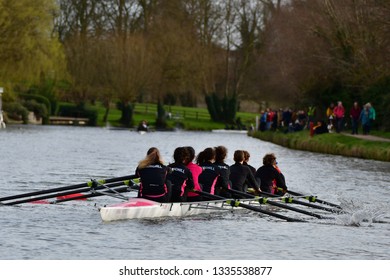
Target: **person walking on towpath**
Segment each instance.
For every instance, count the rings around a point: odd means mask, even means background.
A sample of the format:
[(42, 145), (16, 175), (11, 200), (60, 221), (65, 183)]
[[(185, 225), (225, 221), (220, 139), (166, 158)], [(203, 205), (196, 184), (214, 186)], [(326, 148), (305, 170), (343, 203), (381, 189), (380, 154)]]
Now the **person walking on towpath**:
[(333, 112), (335, 116), (336, 122), (336, 132), (339, 133), (342, 131), (344, 123), (344, 120), (345, 110), (343, 106), (341, 101), (338, 101), (338, 105), (334, 108)]
[(350, 110), (350, 114), (352, 130), (352, 134), (358, 134), (358, 130), (359, 120), (361, 112), (361, 109), (357, 102), (355, 101), (352, 108)]

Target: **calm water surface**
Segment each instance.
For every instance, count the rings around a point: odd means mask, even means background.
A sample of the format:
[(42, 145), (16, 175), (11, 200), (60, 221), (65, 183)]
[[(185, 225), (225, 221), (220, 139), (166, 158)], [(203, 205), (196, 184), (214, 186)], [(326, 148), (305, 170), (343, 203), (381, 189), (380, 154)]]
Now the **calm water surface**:
[(251, 154), (251, 164), (257, 168), (261, 165), (263, 154), (274, 151), (291, 190), (307, 194), (314, 194), (324, 200), (342, 204), (351, 213), (344, 215), (337, 215), (306, 208), (311, 211), (329, 216), (334, 219), (321, 220), (291, 211), (279, 211), (283, 215), (304, 219), (309, 223), (290, 223), (257, 213), (242, 211), (217, 215), (175, 219), (137, 220), (106, 223), (101, 221), (97, 207), (119, 201), (109, 197), (101, 197), (88, 201), (77, 201), (54, 205), (23, 204), (18, 206), (0, 206), (0, 259), (6, 260), (39, 259), (73, 260), (124, 259), (295, 259), (300, 260), (339, 259), (352, 260), (356, 259), (371, 260), (390, 258), (390, 163), (295, 151), (239, 134), (224, 134), (201, 132), (155, 132), (142, 135), (135, 132), (97, 128), (50, 126), (11, 126), (0, 132), (0, 197), (87, 182), (91, 179), (109, 178), (133, 174), (138, 161), (143, 158), (148, 148), (152, 146), (158, 147), (167, 163), (171, 162), (174, 149), (178, 146), (193, 146), (197, 152), (209, 146), (224, 145), (229, 149), (228, 161), (231, 165), (234, 149), (247, 149)]

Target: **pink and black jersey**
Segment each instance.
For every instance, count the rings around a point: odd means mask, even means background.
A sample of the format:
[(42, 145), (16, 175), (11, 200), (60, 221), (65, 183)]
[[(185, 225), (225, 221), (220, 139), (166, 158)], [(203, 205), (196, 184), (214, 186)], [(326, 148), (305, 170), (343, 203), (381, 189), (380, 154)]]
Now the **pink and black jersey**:
[[(206, 162), (199, 165), (201, 166), (203, 171), (202, 172), (199, 176), (199, 182), (201, 185), (204, 192), (207, 192), (211, 194), (218, 194), (217, 182), (219, 177), (221, 176), (221, 172), (220, 168), (216, 165), (210, 162)], [(227, 189), (228, 187), (228, 183), (225, 179), (221, 179), (221, 187)]]

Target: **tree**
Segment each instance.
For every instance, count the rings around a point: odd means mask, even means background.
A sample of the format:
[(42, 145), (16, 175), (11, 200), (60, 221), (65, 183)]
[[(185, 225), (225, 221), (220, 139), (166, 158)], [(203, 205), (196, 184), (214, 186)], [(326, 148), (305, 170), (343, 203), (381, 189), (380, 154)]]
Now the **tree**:
[(54, 79), (63, 75), (63, 64), (64, 58), (61, 46), (53, 29), (54, 16), (57, 10), (54, 0), (38, 0), (34, 1), (24, 0), (13, 1), (9, 0), (0, 0), (0, 84), (8, 84), (10, 91), (14, 85), (22, 83), (28, 86), (33, 83), (39, 82), (42, 73)]

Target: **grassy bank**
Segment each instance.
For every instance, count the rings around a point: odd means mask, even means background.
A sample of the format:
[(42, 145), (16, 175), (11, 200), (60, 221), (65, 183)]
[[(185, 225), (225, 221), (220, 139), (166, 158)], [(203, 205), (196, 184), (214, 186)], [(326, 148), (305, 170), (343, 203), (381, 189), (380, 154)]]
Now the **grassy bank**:
[(371, 159), (383, 161), (390, 161), (390, 142), (364, 140), (341, 134), (333, 133), (318, 135), (311, 137), (306, 129), (305, 131), (292, 133), (274, 132), (256, 132), (251, 135), (254, 137), (266, 141), (272, 142), (279, 145), (289, 148), (294, 149), (329, 154), (338, 155), (368, 159)]
[[(211, 121), (210, 116), (206, 108), (197, 108), (177, 106), (165, 106), (164, 109), (171, 118), (167, 117), (167, 124), (168, 128), (174, 128), (178, 127), (187, 130), (192, 130), (205, 131), (215, 129), (220, 129), (225, 128), (225, 124)], [(146, 120), (151, 127), (155, 127), (156, 120), (157, 104), (143, 104), (135, 104), (133, 117), (134, 127), (142, 120)], [(103, 117), (106, 109), (101, 106), (94, 106), (98, 111), (98, 126), (104, 126), (108, 125), (115, 126), (120, 126), (121, 111), (113, 107), (110, 109), (107, 124), (103, 122)], [(245, 126), (255, 125), (256, 113), (237, 112), (237, 116)]]
[[(384, 161), (390, 161), (390, 142), (384, 142), (364, 140), (345, 135), (333, 133), (318, 135), (310, 138), (309, 131), (305, 130), (300, 132), (290, 133), (286, 134), (282, 132), (256, 132), (251, 135), (254, 137), (266, 141), (272, 142), (288, 148), (328, 154), (341, 155), (345, 156)], [(206, 108), (195, 108), (175, 106), (165, 106), (166, 112), (171, 112), (171, 118), (167, 120), (168, 128), (172, 128), (179, 127), (186, 130), (196, 130), (201, 131), (224, 128), (225, 124), (211, 121), (208, 112)], [(138, 124), (140, 121), (145, 120), (153, 127), (155, 125), (157, 108), (155, 104), (136, 104), (134, 110), (134, 125)], [(119, 126), (119, 120), (122, 112), (115, 108), (111, 108), (108, 117), (108, 124), (114, 126)], [(256, 114), (250, 113), (240, 112), (236, 115), (241, 119), (242, 123), (248, 127), (255, 122)], [(103, 117), (105, 109), (100, 106), (96, 106), (99, 113), (98, 124), (103, 126), (108, 125), (103, 122)], [(387, 138), (390, 138), (390, 133), (374, 131), (371, 134)]]

